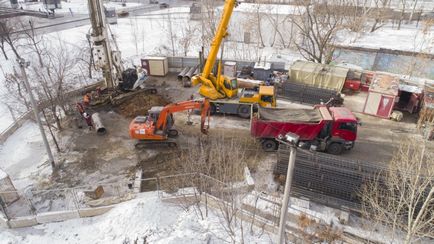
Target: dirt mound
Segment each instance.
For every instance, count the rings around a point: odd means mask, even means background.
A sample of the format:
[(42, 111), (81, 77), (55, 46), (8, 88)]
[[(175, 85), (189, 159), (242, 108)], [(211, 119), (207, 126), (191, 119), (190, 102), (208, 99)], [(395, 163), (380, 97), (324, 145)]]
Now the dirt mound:
[(117, 109), (119, 113), (127, 117), (135, 117), (139, 115), (146, 115), (149, 109), (155, 106), (164, 106), (170, 103), (170, 102), (166, 100), (163, 96), (159, 95), (147, 94), (137, 94), (139, 95), (133, 96), (126, 101), (119, 105)]

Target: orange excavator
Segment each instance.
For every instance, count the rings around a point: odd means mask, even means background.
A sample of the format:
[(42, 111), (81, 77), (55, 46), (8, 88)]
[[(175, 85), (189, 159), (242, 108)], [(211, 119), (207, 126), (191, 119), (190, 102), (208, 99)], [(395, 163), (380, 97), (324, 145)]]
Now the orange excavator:
[[(135, 146), (137, 149), (144, 148), (149, 145), (166, 145), (170, 147), (176, 147), (177, 143), (173, 138), (178, 137), (178, 132), (174, 127), (174, 122), (173, 113), (188, 110), (190, 111), (195, 110), (200, 110), (201, 116), (201, 133), (207, 134), (209, 126), (210, 105), (208, 99), (201, 99), (199, 100), (192, 100), (175, 103), (170, 104), (164, 107), (159, 106), (157, 107), (152, 107), (148, 112), (148, 116), (138, 116), (130, 123), (129, 132), (131, 138), (138, 140)], [(205, 125), (207, 117), (209, 122)]]

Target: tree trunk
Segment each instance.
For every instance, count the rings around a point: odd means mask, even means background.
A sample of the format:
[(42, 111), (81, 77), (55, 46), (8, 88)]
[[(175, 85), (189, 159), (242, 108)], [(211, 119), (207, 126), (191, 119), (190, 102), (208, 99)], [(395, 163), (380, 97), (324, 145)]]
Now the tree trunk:
[(60, 153), (61, 151), (57, 140), (52, 130), (51, 125), (49, 122), (44, 109), (42, 109), (42, 112), (47, 126), (49, 130), (51, 136), (56, 147), (57, 152)]
[(2, 49), (3, 56), (4, 56), (6, 60), (10, 60), (9, 59), (5, 50), (4, 44), (3, 44), (1, 45), (0, 46), (1, 51)]

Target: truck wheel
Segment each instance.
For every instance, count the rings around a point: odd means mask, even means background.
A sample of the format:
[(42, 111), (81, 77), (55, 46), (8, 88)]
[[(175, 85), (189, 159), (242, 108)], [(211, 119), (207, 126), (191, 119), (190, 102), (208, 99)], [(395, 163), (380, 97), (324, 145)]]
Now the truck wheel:
[(173, 138), (177, 137), (179, 133), (178, 132), (177, 130), (173, 129), (172, 129), (168, 131), (168, 137)]
[(333, 143), (329, 144), (327, 148), (327, 152), (334, 155), (340, 155), (342, 153), (343, 149), (343, 145), (340, 143)]
[(278, 146), (276, 141), (275, 140), (267, 139), (262, 142), (262, 146), (263, 150), (267, 152), (271, 152), (277, 150), (277, 146)]
[(242, 118), (250, 118), (250, 106), (248, 105), (240, 105), (238, 108), (238, 116), (240, 116)]

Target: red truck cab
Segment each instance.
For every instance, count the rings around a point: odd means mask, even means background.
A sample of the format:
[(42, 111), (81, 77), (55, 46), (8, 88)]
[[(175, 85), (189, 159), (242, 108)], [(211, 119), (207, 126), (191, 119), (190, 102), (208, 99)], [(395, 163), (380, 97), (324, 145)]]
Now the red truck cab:
[(311, 110), (307, 109), (267, 108), (260, 108), (258, 112), (252, 117), (251, 126), (251, 135), (260, 140), (265, 151), (272, 151), (277, 150), (279, 144), (276, 138), (284, 138), (284, 135), (289, 132), (297, 134), (300, 138), (300, 146), (304, 148), (327, 152), (333, 154), (340, 154), (345, 150), (349, 150), (353, 148), (357, 135), (357, 129), (358, 123), (357, 119), (351, 111), (344, 107), (328, 107), (324, 105), (319, 105)]

